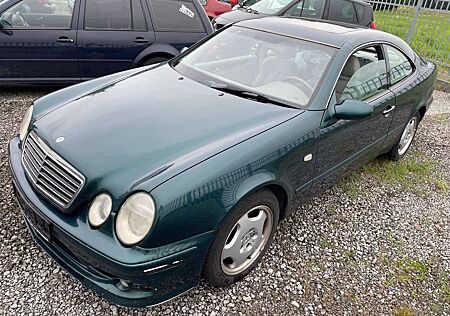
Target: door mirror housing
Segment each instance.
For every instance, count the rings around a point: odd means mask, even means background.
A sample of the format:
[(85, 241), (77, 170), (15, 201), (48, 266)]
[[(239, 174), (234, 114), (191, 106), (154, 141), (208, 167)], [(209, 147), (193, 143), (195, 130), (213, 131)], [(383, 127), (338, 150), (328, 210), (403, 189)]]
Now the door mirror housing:
[(370, 116), (373, 112), (372, 106), (365, 102), (354, 100), (347, 99), (342, 103), (335, 106), (335, 115), (337, 119), (350, 120), (356, 120), (366, 118)]

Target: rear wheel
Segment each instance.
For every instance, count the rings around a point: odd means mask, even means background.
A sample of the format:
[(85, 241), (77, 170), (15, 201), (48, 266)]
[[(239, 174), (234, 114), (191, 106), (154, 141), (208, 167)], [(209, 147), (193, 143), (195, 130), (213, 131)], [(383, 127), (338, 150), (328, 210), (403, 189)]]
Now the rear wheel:
[(411, 145), (415, 136), (419, 122), (420, 118), (418, 113), (411, 118), (405, 127), (399, 140), (395, 146), (391, 150), (388, 154), (388, 157), (392, 160), (397, 161), (401, 159), (405, 156)]
[(279, 219), (279, 207), (277, 199), (271, 191), (266, 189), (261, 189), (246, 197), (235, 206), (229, 213), (219, 229), (213, 241), (206, 259), (203, 274), (206, 281), (215, 286), (226, 286), (242, 278), (252, 270), (258, 263), (271, 244)]
[(155, 56), (157, 57), (152, 57), (145, 60), (142, 64), (142, 66), (145, 66), (157, 64), (163, 62), (167, 61), (171, 58), (169, 58), (162, 56)]

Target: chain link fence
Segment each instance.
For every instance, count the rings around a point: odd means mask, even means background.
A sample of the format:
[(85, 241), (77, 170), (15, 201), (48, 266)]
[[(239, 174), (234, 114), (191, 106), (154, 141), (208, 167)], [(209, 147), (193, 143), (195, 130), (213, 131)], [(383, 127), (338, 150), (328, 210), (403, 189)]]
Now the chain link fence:
[(374, 20), (378, 29), (398, 36), (402, 38), (407, 42), (423, 57), (436, 63), (438, 67), (439, 74), (438, 78), (450, 84), (450, 49), (449, 45), (450, 29), (450, 0), (368, 0), (367, 2), (371, 3), (374, 11)]

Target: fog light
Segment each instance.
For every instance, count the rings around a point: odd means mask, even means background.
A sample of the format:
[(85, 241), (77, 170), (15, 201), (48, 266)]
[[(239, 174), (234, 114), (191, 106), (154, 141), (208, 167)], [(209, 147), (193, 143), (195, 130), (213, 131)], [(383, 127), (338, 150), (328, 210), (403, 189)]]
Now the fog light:
[(128, 291), (131, 287), (131, 283), (132, 282), (121, 279), (119, 279), (119, 282), (116, 283), (116, 286), (119, 290), (124, 291)]

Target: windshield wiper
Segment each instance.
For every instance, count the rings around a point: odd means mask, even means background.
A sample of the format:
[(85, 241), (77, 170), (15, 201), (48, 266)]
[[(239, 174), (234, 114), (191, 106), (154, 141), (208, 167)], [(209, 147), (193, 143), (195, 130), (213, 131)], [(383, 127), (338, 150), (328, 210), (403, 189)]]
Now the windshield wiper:
[(262, 94), (252, 91), (245, 90), (238, 87), (222, 84), (212, 83), (214, 84), (209, 84), (210, 87), (217, 90), (235, 95), (241, 97), (248, 99), (253, 100), (264, 103), (269, 103), (285, 107), (292, 108), (298, 108), (294, 106), (277, 100)]

